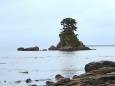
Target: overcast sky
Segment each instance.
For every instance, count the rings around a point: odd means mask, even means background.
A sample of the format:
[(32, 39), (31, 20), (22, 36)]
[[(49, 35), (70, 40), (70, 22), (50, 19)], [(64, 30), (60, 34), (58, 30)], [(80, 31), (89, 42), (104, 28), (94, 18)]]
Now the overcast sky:
[(76, 33), (80, 34), (79, 35), (78, 37), (80, 41), (81, 41), (86, 45), (113, 45), (115, 44), (115, 0), (0, 0), (0, 47), (23, 47), (36, 46), (36, 45), (42, 48), (47, 48), (51, 46), (52, 45), (57, 45), (60, 39), (59, 38), (60, 29), (63, 27), (59, 24), (62, 19), (70, 17), (76, 19), (77, 23), (78, 22), (77, 26), (78, 28)]

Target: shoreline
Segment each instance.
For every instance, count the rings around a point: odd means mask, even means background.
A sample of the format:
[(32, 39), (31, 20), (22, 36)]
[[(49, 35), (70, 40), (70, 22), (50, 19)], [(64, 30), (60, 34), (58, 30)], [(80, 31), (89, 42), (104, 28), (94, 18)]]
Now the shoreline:
[(56, 83), (49, 81), (46, 82), (47, 85), (45, 86), (114, 86), (115, 84), (115, 62), (109, 61), (101, 61), (97, 62), (92, 62), (85, 65), (85, 69), (86, 73), (79, 75), (74, 75), (72, 79), (68, 78), (65, 78), (59, 74), (54, 77), (58, 80), (57, 81)]
[[(85, 65), (85, 73), (80, 75), (75, 75), (71, 78), (67, 78), (62, 76), (63, 75), (58, 74), (54, 77), (56, 81), (57, 82), (54, 82), (50, 79), (45, 79), (41, 81), (46, 81), (46, 84), (42, 85), (44, 84), (41, 85), (39, 84), (35, 84), (33, 83), (38, 82), (41, 80), (33, 80), (30, 78), (29, 78), (25, 80), (18, 80), (14, 82), (8, 82), (5, 80), (2, 82), (0, 80), (0, 84), (2, 84), (4, 81), (4, 83), (15, 84), (15, 85), (17, 84), (18, 85), (22, 83), (25, 83), (29, 85), (30, 86), (113, 86), (113, 83), (115, 86), (115, 62), (109, 61), (100, 61), (96, 62), (91, 62)], [(26, 73), (28, 72), (24, 72), (22, 73)]]

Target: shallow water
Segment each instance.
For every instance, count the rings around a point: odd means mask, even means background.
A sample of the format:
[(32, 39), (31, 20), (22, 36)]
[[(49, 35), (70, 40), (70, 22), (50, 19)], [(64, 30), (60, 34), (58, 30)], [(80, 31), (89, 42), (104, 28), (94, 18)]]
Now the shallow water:
[[(93, 61), (108, 60), (115, 61), (115, 55), (114, 50), (115, 52), (115, 46), (90, 46), (90, 48), (95, 49), (97, 50), (74, 51), (73, 52), (59, 51), (28, 51), (22, 52), (24, 51), (16, 51), (16, 49), (1, 48), (0, 51), (0, 86), (30, 86), (33, 84), (37, 84), (38, 86), (45, 85), (45, 82), (49, 80), (55, 81), (55, 76), (56, 74), (60, 74), (65, 77), (72, 78), (73, 75), (79, 75), (85, 72), (84, 69), (85, 64), (86, 64)], [(26, 83), (25, 80), (27, 79), (30, 78), (32, 79), (32, 83)], [(17, 80), (21, 80), (21, 83), (15, 83), (15, 81), (19, 81)], [(20, 73), (26, 71), (30, 72), (28, 73)], [(34, 81), (36, 80), (40, 80), (38, 82)], [(5, 81), (7, 82), (4, 82)]]

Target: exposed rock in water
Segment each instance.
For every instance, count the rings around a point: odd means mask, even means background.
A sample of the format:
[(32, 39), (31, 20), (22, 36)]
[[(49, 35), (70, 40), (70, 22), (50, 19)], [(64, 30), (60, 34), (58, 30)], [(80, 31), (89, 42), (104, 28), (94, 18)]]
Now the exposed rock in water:
[(75, 19), (70, 18), (66, 18), (64, 19), (60, 22), (63, 27), (61, 30), (62, 30), (60, 34), (59, 33), (60, 40), (56, 47), (54, 46), (52, 46), (48, 49), (51, 50), (71, 50), (69, 51), (78, 50), (92, 50), (88, 47), (87, 47), (80, 41), (79, 40), (77, 36), (79, 35), (77, 34), (76, 34), (73, 32), (78, 30), (77, 29), (76, 25), (77, 23)]
[(46, 85), (48, 85), (49, 86), (54, 84), (54, 82), (48, 81), (47, 80)]
[(68, 30), (63, 31), (59, 34), (60, 40), (60, 41), (57, 46), (57, 49), (60, 50), (91, 50), (91, 49), (87, 47), (80, 41), (79, 40), (77, 37), (77, 36), (72, 30), (66, 29)]
[(21, 80), (17, 80), (19, 81), (15, 81), (15, 83), (21, 83)]
[(0, 63), (1, 64), (7, 64), (5, 63)]
[(49, 50), (57, 50), (57, 48), (53, 45), (49, 48), (47, 49)]
[(62, 75), (58, 74), (55, 76), (56, 81), (57, 80), (58, 81), (64, 78)]
[(107, 67), (114, 67), (115, 69), (115, 62), (109, 61), (101, 61), (99, 62), (92, 62), (88, 64), (85, 65), (85, 71), (88, 72), (93, 71), (91, 70), (96, 70), (100, 68)]
[(85, 65), (85, 67), (86, 73), (84, 74), (82, 74), (78, 76), (79, 75), (74, 75), (72, 79), (66, 78), (64, 78), (60, 80), (55, 83), (53, 83), (49, 85), (47, 83), (47, 86), (111, 86), (115, 86), (115, 62), (109, 61), (102, 61), (98, 62), (92, 62), (88, 64)]
[(35, 84), (31, 85), (34, 86), (38, 86)]
[(20, 51), (39, 51), (39, 47), (35, 46), (36, 47), (25, 48), (21, 47), (16, 50)]
[(28, 73), (26, 74), (30, 73), (27, 71), (23, 71), (25, 72), (19, 72), (22, 73)]
[(47, 49), (43, 49), (42, 51), (47, 51)]
[(26, 83), (31, 83), (32, 81), (29, 77), (26, 81)]
[(35, 80), (37, 82), (40, 80)]

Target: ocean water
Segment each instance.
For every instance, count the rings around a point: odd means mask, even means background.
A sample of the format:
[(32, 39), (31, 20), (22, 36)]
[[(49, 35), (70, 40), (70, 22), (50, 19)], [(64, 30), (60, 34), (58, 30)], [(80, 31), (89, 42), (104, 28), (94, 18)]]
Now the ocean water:
[[(90, 46), (90, 48), (95, 49), (97, 50), (93, 50), (75, 51), (37, 51), (18, 51), (14, 48), (0, 48), (0, 86), (30, 86), (34, 84), (38, 85), (36, 86), (41, 86), (45, 85), (45, 82), (48, 81), (56, 81), (55, 79), (55, 75), (60, 74), (65, 77), (70, 78), (72, 78), (74, 74), (75, 75), (79, 75), (86, 72), (84, 71), (85, 64), (86, 64), (93, 61), (97, 61), (106, 60), (115, 61), (115, 46)], [(32, 81), (31, 83), (26, 83), (25, 80), (29, 78), (33, 80)], [(21, 80), (21, 82), (19, 83), (14, 82), (19, 80)], [(21, 72), (25, 72), (28, 71), (28, 73), (23, 73)], [(39, 80), (40, 81), (35, 81), (35, 80)]]

